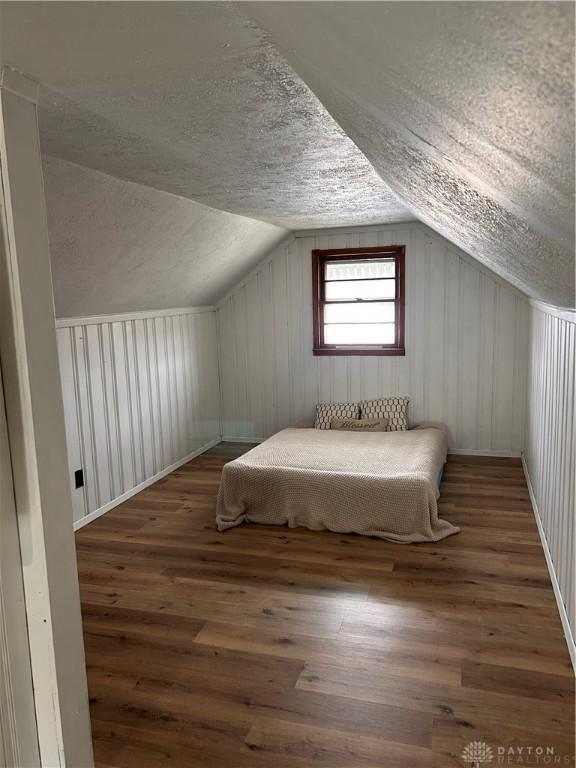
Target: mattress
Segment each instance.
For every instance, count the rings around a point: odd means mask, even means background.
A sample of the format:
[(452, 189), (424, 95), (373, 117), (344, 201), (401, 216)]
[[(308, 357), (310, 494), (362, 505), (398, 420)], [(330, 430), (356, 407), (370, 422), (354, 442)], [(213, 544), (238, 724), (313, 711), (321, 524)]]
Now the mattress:
[(216, 523), (220, 532), (246, 522), (274, 525), (303, 526), (310, 529), (362, 534), (400, 543), (438, 541), (460, 530), (438, 516), (438, 478), (447, 457), (447, 435), (442, 427), (432, 426), (400, 432), (371, 433), (293, 428), (283, 430), (237, 459), (224, 465), (217, 503)]

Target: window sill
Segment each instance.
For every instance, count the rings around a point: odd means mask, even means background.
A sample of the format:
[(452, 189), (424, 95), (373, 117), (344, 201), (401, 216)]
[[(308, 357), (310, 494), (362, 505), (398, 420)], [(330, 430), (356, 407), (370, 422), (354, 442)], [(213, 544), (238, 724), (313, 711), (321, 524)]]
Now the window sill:
[(313, 348), (313, 355), (316, 356), (405, 356), (405, 348), (393, 348), (387, 349), (377, 348), (352, 348), (348, 349), (344, 348), (330, 348), (324, 347), (322, 348)]

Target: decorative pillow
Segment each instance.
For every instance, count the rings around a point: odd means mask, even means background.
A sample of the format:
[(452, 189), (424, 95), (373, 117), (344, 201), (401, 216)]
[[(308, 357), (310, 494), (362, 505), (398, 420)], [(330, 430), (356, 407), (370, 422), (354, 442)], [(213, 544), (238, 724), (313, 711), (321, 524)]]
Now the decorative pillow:
[(337, 419), (332, 419), (330, 428), (334, 430), (354, 431), (375, 432), (383, 432), (387, 431), (388, 419), (384, 418), (378, 419), (357, 419), (335, 418)]
[(332, 419), (337, 418), (347, 418), (358, 419), (360, 414), (359, 403), (321, 403), (316, 406), (316, 412), (315, 429), (330, 429)]
[(408, 429), (408, 425), (407, 410), (409, 401), (409, 397), (403, 396), (396, 396), (381, 399), (364, 401), (360, 403), (361, 414), (362, 418), (388, 418), (388, 424), (387, 431), (404, 431)]

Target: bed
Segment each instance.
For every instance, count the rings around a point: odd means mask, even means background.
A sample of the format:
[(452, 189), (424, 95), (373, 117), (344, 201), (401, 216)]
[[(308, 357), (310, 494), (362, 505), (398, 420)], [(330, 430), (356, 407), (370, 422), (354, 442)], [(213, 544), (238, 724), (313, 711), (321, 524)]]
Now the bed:
[(439, 478), (447, 455), (447, 436), (444, 427), (425, 426), (411, 430), (394, 432), (364, 432), (292, 428), (283, 430), (224, 467), (218, 496), (216, 522), (220, 532), (247, 522), (274, 525), (303, 526), (313, 530), (329, 530), (341, 533), (356, 533), (402, 543), (438, 541), (459, 531), (457, 527), (438, 517)]

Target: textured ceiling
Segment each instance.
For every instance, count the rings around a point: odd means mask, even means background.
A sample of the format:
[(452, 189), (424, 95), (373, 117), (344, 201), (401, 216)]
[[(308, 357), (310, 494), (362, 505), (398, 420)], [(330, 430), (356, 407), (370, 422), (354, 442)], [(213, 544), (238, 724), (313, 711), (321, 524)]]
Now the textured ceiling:
[(44, 173), (56, 311), (57, 317), (70, 317), (153, 309), (208, 305), (234, 284), (287, 235), (287, 231), (266, 223), (215, 210), (198, 203), (116, 178), (52, 157), (44, 157)]
[(11, 2), (2, 4), (2, 60), (43, 83), (40, 117), (42, 147), (46, 153), (123, 178), (201, 202), (213, 207), (295, 229), (406, 220), (414, 218), (310, 91), (254, 24), (229, 3), (205, 2)]
[[(521, 2), (267, 2), (249, 3), (67, 2), (11, 2), (1, 4), (2, 60), (42, 82), (41, 134), (45, 152), (217, 208), (295, 229), (404, 220), (417, 217), (530, 295), (565, 307), (574, 303), (574, 140), (573, 3)], [(228, 255), (207, 243), (216, 273)], [(94, 250), (90, 267), (96, 273), (103, 255)], [(210, 295), (225, 290), (224, 270)], [(157, 255), (156, 279), (164, 279), (161, 253)], [(152, 270), (139, 284), (141, 296), (145, 293)], [(245, 266), (253, 259), (243, 250)]]
[(267, 30), (286, 58), (372, 163), (380, 175), (420, 219), (532, 296), (560, 305), (574, 305), (574, 7), (573, 3), (505, 2), (353, 2), (241, 3), (241, 8)]

